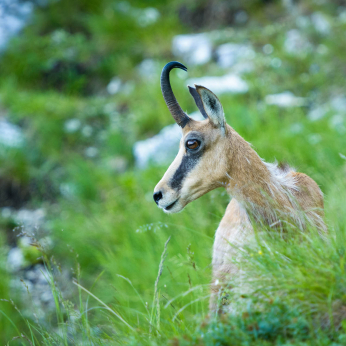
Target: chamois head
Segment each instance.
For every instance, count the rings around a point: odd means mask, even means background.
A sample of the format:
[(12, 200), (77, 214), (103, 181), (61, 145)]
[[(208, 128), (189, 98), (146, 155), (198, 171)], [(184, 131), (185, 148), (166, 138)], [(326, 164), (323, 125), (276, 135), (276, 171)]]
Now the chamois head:
[(173, 117), (182, 130), (182, 136), (178, 154), (160, 181), (155, 188), (153, 197), (158, 206), (168, 213), (175, 213), (180, 211), (189, 203), (223, 184), (227, 173), (227, 154), (230, 145), (227, 139), (230, 127), (226, 124), (222, 105), (217, 97), (209, 90), (202, 86), (188, 87), (190, 92), (194, 99), (196, 104), (205, 120), (201, 121), (196, 121), (190, 118), (180, 107), (173, 93), (169, 79), (169, 72), (174, 68), (179, 68), (186, 71), (186, 67), (178, 62), (170, 62), (163, 68), (161, 76), (161, 87), (164, 99)]

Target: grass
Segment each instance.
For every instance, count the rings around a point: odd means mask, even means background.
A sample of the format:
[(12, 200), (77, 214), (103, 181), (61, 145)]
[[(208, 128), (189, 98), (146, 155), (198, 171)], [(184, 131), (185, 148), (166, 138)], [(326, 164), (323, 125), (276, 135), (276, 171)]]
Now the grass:
[[(113, 279), (106, 281), (114, 283), (116, 301), (107, 304), (93, 293), (99, 285), (105, 282), (108, 269), (96, 279), (90, 290), (79, 284), (82, 280), (80, 272), (76, 271), (77, 276), (76, 283), (79, 289), (79, 299), (78, 307), (64, 299), (55, 284), (53, 266), (47, 266), (47, 275), (57, 303), (57, 316), (56, 321), (59, 332), (53, 332), (45, 326), (26, 321), (29, 327), (39, 332), (42, 338), (33, 338), (31, 342), (38, 345), (83, 344), (106, 344), (161, 345), (170, 342), (177, 345), (227, 345), (231, 343), (238, 345), (343, 345), (346, 339), (345, 322), (345, 227), (331, 229), (327, 242), (321, 239), (314, 230), (303, 234), (293, 231), (283, 239), (280, 235), (274, 232), (262, 232), (252, 246), (247, 248), (238, 264), (247, 273), (240, 283), (234, 278), (231, 283), (237, 287), (241, 284), (246, 286), (246, 290), (230, 290), (228, 298), (237, 313), (216, 318), (212, 316), (207, 318), (205, 299), (209, 297), (208, 287), (201, 282), (207, 282), (207, 275), (203, 275), (200, 285), (191, 273), (200, 271), (199, 263), (189, 247), (185, 264), (190, 266), (187, 278), (178, 279), (177, 268), (172, 268), (169, 237), (165, 244), (161, 243), (161, 260), (157, 259), (158, 272), (155, 280), (155, 273), (148, 271), (147, 275), (139, 276), (142, 280), (149, 275), (153, 280), (147, 294), (137, 283), (136, 278), (130, 279), (122, 275), (117, 275), (118, 281)], [(107, 298), (108, 293), (103, 291), (104, 287), (98, 293)], [(172, 269), (174, 273), (174, 281), (168, 276)], [(172, 286), (173, 292), (170, 297), (167, 286)]]
[[(340, 110), (342, 122), (335, 123), (337, 112), (331, 109), (320, 121), (310, 121), (306, 115), (315, 107), (345, 92), (344, 67), (345, 23), (338, 19), (341, 10), (332, 2), (318, 4), (308, 1), (299, 5), (301, 14), (307, 17), (314, 11), (320, 11), (330, 20), (331, 35), (319, 35), (311, 24), (302, 31), (312, 44), (312, 51), (292, 56), (283, 48), (287, 30), (297, 27), (296, 18), (276, 3), (254, 6), (243, 4), (252, 18), (245, 27), (225, 28), (215, 44), (250, 41), (256, 51), (255, 70), (243, 76), (251, 90), (245, 95), (220, 95), (228, 123), (253, 145), (260, 156), (269, 161), (286, 161), (300, 171), (308, 174), (318, 183), (325, 194), (326, 220), (331, 232), (325, 243), (313, 231), (299, 236), (292, 234), (288, 241), (270, 233), (261, 234), (257, 243), (245, 252), (243, 265), (251, 294), (245, 295), (236, 291), (228, 292), (239, 312), (218, 318), (207, 315), (213, 235), (230, 199), (223, 190), (215, 190), (191, 204), (181, 214), (168, 216), (162, 213), (152, 201), (152, 190), (168, 167), (153, 166), (141, 171), (135, 168), (132, 147), (134, 142), (157, 133), (162, 127), (173, 122), (162, 99), (159, 83), (159, 69), (153, 78), (141, 78), (136, 67), (144, 58), (153, 58), (159, 67), (176, 58), (170, 54), (171, 36), (192, 30), (181, 25), (177, 13), (178, 3), (154, 1), (150, 6), (156, 7), (161, 14), (159, 21), (145, 28), (137, 26), (134, 19), (118, 13), (112, 1), (78, 1), (70, 2), (62, 0), (36, 10), (34, 22), (11, 43), (8, 50), (1, 57), (0, 85), (1, 107), (6, 111), (8, 119), (21, 127), (25, 135), (25, 145), (20, 148), (0, 147), (0, 179), (17, 187), (19, 205), (29, 208), (45, 207), (47, 215), (46, 229), (53, 241), (53, 248), (43, 249), (45, 272), (54, 297), (56, 311), (35, 317), (30, 295), (25, 296), (11, 286), (24, 277), (22, 272), (11, 273), (5, 268), (9, 244), (17, 243), (11, 234), (16, 221), (5, 216), (0, 217), (1, 240), (0, 253), (1, 270), (0, 340), (11, 345), (204, 345), (342, 345), (346, 344), (345, 287), (345, 250), (346, 160), (345, 114)], [(172, 72), (172, 85), (183, 108), (190, 113), (196, 108), (185, 87), (185, 78), (226, 74), (214, 61), (203, 66), (191, 66), (187, 75)], [(304, 107), (282, 108), (265, 104), (265, 96), (287, 90), (308, 100)], [(106, 85), (116, 75), (125, 83), (132, 83), (133, 93), (106, 94)], [(114, 158), (121, 158), (127, 165), (123, 172), (111, 165)], [(79, 121), (78, 129), (68, 132), (65, 126), (72, 118)], [(95, 147), (99, 154), (91, 158), (84, 154), (88, 147)], [(272, 54), (266, 55), (261, 48), (270, 42), (274, 49)], [(66, 271), (70, 288), (61, 290), (61, 282), (66, 280)], [(281, 67), (272, 67), (273, 58), (280, 58)], [(11, 196), (5, 195), (1, 207), (8, 206)], [(130, 5), (142, 9), (144, 4), (138, 1)], [(76, 54), (65, 55), (73, 47)]]

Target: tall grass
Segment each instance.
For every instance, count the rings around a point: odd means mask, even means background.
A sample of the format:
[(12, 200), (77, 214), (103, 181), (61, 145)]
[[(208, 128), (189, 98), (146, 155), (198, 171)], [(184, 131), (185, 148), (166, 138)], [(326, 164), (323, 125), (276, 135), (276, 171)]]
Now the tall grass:
[[(192, 267), (183, 286), (176, 280), (168, 281), (164, 279), (169, 273), (174, 277), (177, 272), (169, 270), (171, 258), (167, 256), (171, 237), (161, 244), (162, 254), (156, 258), (158, 271), (150, 291), (152, 296), (151, 302), (129, 278), (119, 275), (120, 281), (127, 285), (116, 296), (118, 302), (111, 306), (92, 292), (104, 279), (103, 275), (96, 279), (90, 290), (79, 283), (81, 279), (79, 273), (75, 282), (80, 297), (78, 306), (65, 300), (55, 282), (53, 266), (46, 256), (46, 277), (50, 284), (56, 304), (56, 331), (24, 318), (28, 331), (19, 331), (14, 341), (36, 345), (119, 345), (123, 344), (136, 345), (164, 345), (170, 342), (174, 345), (312, 345), (343, 345), (346, 341), (346, 323), (345, 265), (346, 241), (345, 214), (339, 214), (338, 218), (328, 222), (329, 231), (326, 237), (322, 239), (317, 230), (311, 229), (302, 232), (292, 229), (283, 234), (270, 230), (257, 232), (256, 241), (244, 249), (239, 249), (242, 255), (233, 260), (242, 270), (243, 276), (231, 278), (228, 299), (233, 311), (220, 317), (208, 315), (204, 299), (209, 297), (208, 275), (203, 276), (205, 287), (193, 279), (192, 272), (200, 269), (190, 245), (187, 250), (186, 263)], [(174, 288), (170, 300), (164, 292), (167, 282)], [(329, 196), (329, 200), (338, 199), (338, 191), (345, 186), (338, 186)], [(332, 211), (327, 204), (327, 215), (331, 216)], [(152, 268), (145, 272), (153, 278)], [(131, 303), (126, 306), (125, 294)]]

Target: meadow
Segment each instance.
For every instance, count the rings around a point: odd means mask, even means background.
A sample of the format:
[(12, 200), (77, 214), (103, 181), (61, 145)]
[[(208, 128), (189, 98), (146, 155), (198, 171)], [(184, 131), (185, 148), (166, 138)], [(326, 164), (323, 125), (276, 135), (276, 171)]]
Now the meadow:
[[(120, 2), (108, 0), (61, 0), (36, 3), (31, 21), (0, 55), (0, 116), (18, 126), (23, 133), (22, 145), (10, 146), (0, 143), (0, 271), (0, 342), (8, 345), (346, 345), (346, 101), (345, 86), (346, 7), (337, 1), (300, 1), (296, 2), (266, 1), (193, 1), (189, 7), (180, 1)], [(167, 215), (157, 208), (152, 198), (153, 189), (168, 167), (166, 163), (149, 165), (144, 169), (137, 168), (132, 146), (138, 141), (151, 137), (173, 121), (162, 98), (159, 81), (161, 69), (169, 60), (180, 60), (188, 66), (188, 74), (171, 71), (172, 87), (181, 105), (189, 114), (197, 110), (186, 86), (186, 80), (208, 76), (222, 76), (232, 69), (220, 67), (215, 56), (203, 65), (190, 65), (172, 53), (171, 45), (174, 35), (210, 32), (213, 50), (225, 43), (251, 44), (255, 54), (251, 61), (253, 67), (242, 74), (250, 90), (241, 94), (224, 93), (219, 95), (229, 124), (252, 145), (261, 157), (269, 162), (282, 161), (309, 175), (318, 183), (325, 195), (326, 222), (329, 229), (327, 239), (321, 239), (314, 229), (301, 234), (293, 231), (285, 239), (271, 231), (259, 233), (257, 244), (247, 249), (242, 262), (251, 291), (248, 296), (233, 290), (228, 298), (239, 303), (238, 313), (220, 317), (209, 315), (208, 306), (213, 236), (230, 198), (223, 189), (214, 190), (188, 206), (179, 214)], [(51, 297), (39, 306), (34, 302), (35, 286), (28, 287), (27, 272), (38, 267), (50, 287)], [(30, 229), (16, 221), (16, 212), (23, 209), (34, 210), (44, 209), (45, 219), (39, 228)], [(299, 105), (282, 106), (268, 102), (267, 96), (287, 91), (303, 99)], [(15, 247), (21, 249), (25, 260), (20, 268), (10, 271), (9, 252)], [(291, 30), (297, 30), (301, 36), (293, 51), (286, 47)], [(152, 74), (142, 74), (139, 65), (146, 58), (154, 62)], [(115, 76), (121, 81), (120, 91), (113, 94), (106, 87)], [(241, 10), (249, 17), (244, 22), (233, 20)], [(23, 234), (31, 237), (31, 245), (23, 245), (20, 240)], [(210, 17), (213, 9), (225, 12), (228, 16)], [(316, 21), (316, 14), (325, 18), (325, 30)]]

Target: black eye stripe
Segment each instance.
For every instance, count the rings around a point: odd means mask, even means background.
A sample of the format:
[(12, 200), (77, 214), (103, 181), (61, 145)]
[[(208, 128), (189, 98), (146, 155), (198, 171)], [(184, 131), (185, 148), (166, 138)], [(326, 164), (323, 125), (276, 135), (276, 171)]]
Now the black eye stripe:
[(170, 184), (173, 189), (177, 189), (180, 190), (183, 182), (188, 173), (196, 166), (200, 159), (203, 153), (202, 149), (201, 151), (198, 152), (193, 154), (189, 153), (186, 153), (183, 157), (180, 165), (174, 174), (170, 181)]

